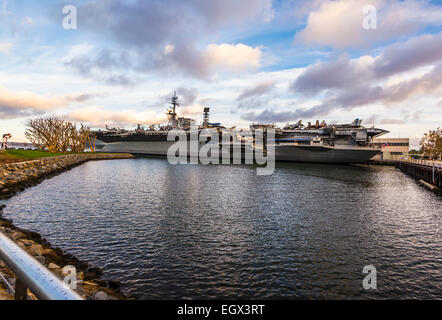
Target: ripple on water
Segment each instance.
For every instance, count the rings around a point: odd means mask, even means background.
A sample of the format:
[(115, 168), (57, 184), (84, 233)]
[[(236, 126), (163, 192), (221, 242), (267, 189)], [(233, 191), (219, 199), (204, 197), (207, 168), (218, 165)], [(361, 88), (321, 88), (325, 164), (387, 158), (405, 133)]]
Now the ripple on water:
[[(256, 176), (255, 168), (250, 166), (172, 166), (162, 159), (139, 158), (141, 159), (91, 162), (52, 178), (8, 200), (5, 216), (12, 218), (17, 225), (39, 232), (52, 243), (87, 261), (105, 267), (105, 277), (121, 279), (125, 291), (138, 297), (147, 299), (212, 298), (441, 298), (442, 254), (440, 237), (441, 199), (419, 187), (415, 182), (393, 168), (296, 164), (280, 164), (272, 176)], [(378, 290), (371, 292), (362, 290), (363, 267), (370, 264), (376, 266), (378, 273)]]

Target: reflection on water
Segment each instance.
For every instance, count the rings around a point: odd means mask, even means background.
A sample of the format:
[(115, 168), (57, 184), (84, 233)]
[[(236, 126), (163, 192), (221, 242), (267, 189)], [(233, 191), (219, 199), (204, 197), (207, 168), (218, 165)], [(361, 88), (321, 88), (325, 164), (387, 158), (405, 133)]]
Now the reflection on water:
[[(38, 231), (54, 245), (62, 248), (82, 259), (105, 267), (105, 277), (121, 279), (124, 291), (144, 299), (170, 298), (437, 298), (442, 299), (442, 261), (440, 232), (442, 199), (419, 187), (414, 181), (390, 167), (376, 167), (298, 164), (279, 164), (272, 176), (257, 176), (253, 166), (211, 166), (191, 165), (171, 166), (165, 159), (140, 158), (132, 160), (90, 162), (46, 181), (9, 200), (4, 213), (19, 226)], [(378, 270), (377, 290), (370, 292), (362, 289), (364, 265), (374, 265)]]

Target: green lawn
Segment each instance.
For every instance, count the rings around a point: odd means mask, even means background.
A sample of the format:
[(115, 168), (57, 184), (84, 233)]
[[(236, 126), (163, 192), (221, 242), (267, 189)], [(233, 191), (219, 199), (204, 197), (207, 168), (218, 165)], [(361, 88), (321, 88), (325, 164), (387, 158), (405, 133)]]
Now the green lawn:
[(28, 160), (38, 159), (41, 158), (58, 156), (72, 154), (76, 154), (74, 153), (69, 152), (61, 153), (51, 153), (46, 151), (36, 150), (6, 150), (0, 152), (0, 163), (3, 162), (8, 162)]
[(6, 150), (5, 154), (9, 157), (23, 159), (34, 159), (48, 157), (58, 156), (62, 155), (69, 154), (71, 153), (51, 153), (46, 151), (36, 150)]

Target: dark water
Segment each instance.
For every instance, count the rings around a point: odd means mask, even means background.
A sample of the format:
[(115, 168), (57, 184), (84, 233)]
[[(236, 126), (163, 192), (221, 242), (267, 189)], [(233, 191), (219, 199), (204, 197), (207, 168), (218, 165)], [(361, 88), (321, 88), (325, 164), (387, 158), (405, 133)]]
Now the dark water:
[[(272, 176), (257, 176), (253, 166), (171, 166), (165, 159), (143, 159), (90, 162), (46, 181), (9, 200), (5, 212), (17, 225), (39, 232), (52, 243), (84, 260), (105, 268), (105, 277), (121, 279), (124, 291), (143, 299), (210, 298), (416, 298), (442, 299), (442, 254), (441, 231), (442, 199), (420, 187), (411, 179), (389, 167), (371, 167), (297, 164), (280, 164)], [(366, 291), (362, 286), (364, 265), (374, 265), (377, 270), (377, 291)]]

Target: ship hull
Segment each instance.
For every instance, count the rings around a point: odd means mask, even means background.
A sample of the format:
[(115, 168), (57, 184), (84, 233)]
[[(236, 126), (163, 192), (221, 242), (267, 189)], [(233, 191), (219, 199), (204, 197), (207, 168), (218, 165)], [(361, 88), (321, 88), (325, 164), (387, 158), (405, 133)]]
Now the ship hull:
[[(323, 163), (362, 163), (367, 161), (381, 152), (377, 149), (365, 148), (351, 148), (300, 146), (291, 145), (287, 146), (275, 146), (275, 161), (298, 162)], [(161, 141), (156, 142), (152, 141), (122, 142), (104, 143), (97, 140), (97, 152), (124, 153), (129, 153), (141, 155), (167, 156), (168, 150), (176, 142)], [(251, 152), (250, 148), (246, 148), (248, 154)], [(200, 147), (205, 143), (200, 143)], [(220, 151), (220, 156), (223, 154)]]
[(339, 163), (343, 164), (350, 163), (362, 163), (368, 161), (376, 155), (380, 153), (380, 151), (376, 149), (366, 148), (330, 148), (326, 147), (300, 146), (276, 146), (275, 151), (275, 158), (277, 161), (300, 162), (323, 163)]
[(97, 152), (123, 153), (127, 153), (145, 155), (166, 156), (169, 149), (175, 142), (162, 141), (162, 142), (149, 141), (129, 142), (120, 142), (104, 143), (98, 140), (96, 144)]

